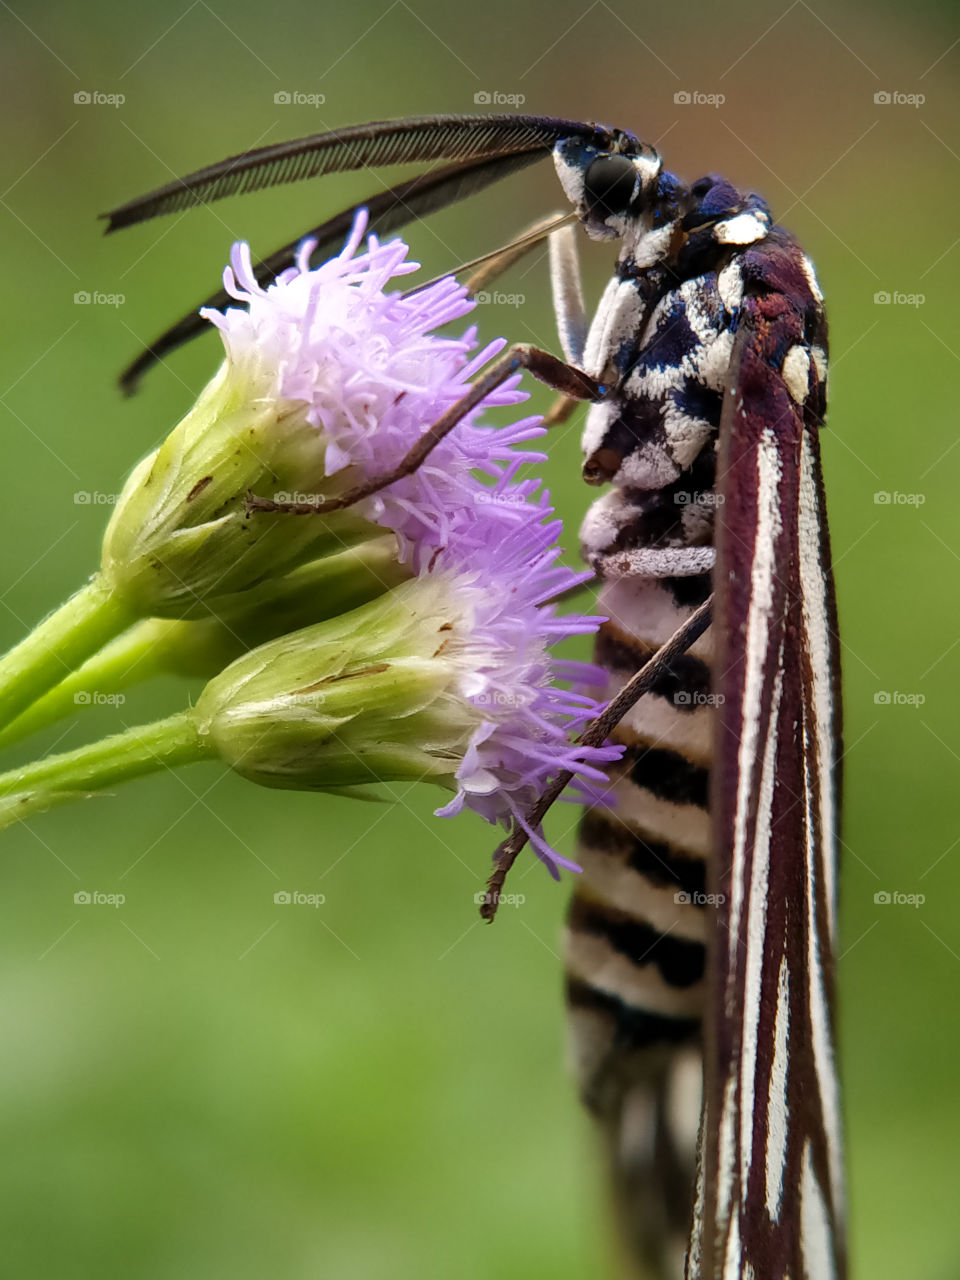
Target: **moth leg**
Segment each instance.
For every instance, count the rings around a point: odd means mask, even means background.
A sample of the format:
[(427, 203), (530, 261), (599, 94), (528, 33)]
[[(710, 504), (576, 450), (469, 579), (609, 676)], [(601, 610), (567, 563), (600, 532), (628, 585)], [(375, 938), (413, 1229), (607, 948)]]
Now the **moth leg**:
[(469, 295), (475, 296), (546, 238), (548, 243), (552, 297), (561, 347), (568, 363), (579, 368), (582, 364), (588, 326), (588, 317), (584, 299), (575, 227), (571, 223), (570, 215), (554, 215), (535, 223), (513, 242), (475, 262), (467, 265), (480, 267), (466, 282)]
[(542, 425), (548, 429), (566, 423), (581, 402), (576, 398), (560, 395), (555, 400), (543, 417)]
[(696, 576), (712, 571), (716, 561), (716, 551), (713, 546), (670, 547), (641, 547), (606, 555), (602, 558), (602, 575), (605, 580), (620, 578), (639, 577), (657, 579)]
[[(584, 299), (575, 227), (572, 223), (576, 215), (553, 214), (534, 223), (509, 244), (445, 273), (458, 276), (469, 270), (475, 269), (465, 282), (469, 296), (476, 297), (513, 265), (546, 240), (548, 244), (552, 296), (560, 344), (568, 363), (579, 368), (582, 364), (589, 320)], [(408, 294), (413, 294), (437, 281), (433, 280), (413, 287)], [(569, 404), (567, 417), (579, 401), (574, 398)], [(549, 416), (556, 414), (556, 405)]]
[(582, 368), (588, 328), (588, 318), (583, 293), (582, 279), (575, 226), (566, 225), (550, 234), (548, 245), (553, 303), (561, 346), (568, 362)]
[(591, 377), (547, 352), (526, 344), (517, 344), (507, 350), (458, 402), (428, 429), (395, 467), (379, 476), (365, 481), (337, 497), (301, 503), (279, 503), (250, 494), (247, 498), (247, 512), (279, 512), (298, 515), (327, 514), (350, 507), (416, 471), (440, 442), (493, 391), (520, 370), (525, 369), (554, 390), (577, 399), (598, 400), (603, 398), (606, 388)]
[(512, 266), (562, 227), (576, 219), (576, 215), (567, 212), (551, 214), (534, 222), (510, 242), (469, 261), (448, 269), (440, 275), (417, 284), (404, 293), (403, 297), (411, 297), (451, 276), (459, 277), (468, 272), (472, 272), (464, 282), (469, 296), (475, 298)]
[[(550, 265), (551, 288), (560, 344), (568, 363), (581, 369), (588, 326), (588, 317), (584, 300), (575, 226), (567, 224), (552, 230), (547, 239)], [(474, 296), (505, 270), (537, 244), (540, 240), (524, 243), (522, 238), (489, 258), (488, 264), (466, 282), (470, 294)], [(580, 398), (561, 394), (543, 417), (543, 425), (548, 428), (566, 423), (581, 402)], [(524, 236), (531, 236), (556, 223), (555, 216), (533, 225)]]
[[(601, 746), (616, 726), (665, 673), (674, 661), (688, 650), (712, 623), (713, 596), (700, 605), (636, 673), (581, 735), (580, 741), (587, 746)], [(495, 869), (489, 879), (480, 911), (481, 917), (491, 922), (496, 914), (502, 888), (507, 874), (529, 839), (526, 829), (519, 827), (499, 847), (494, 856)], [(536, 831), (547, 812), (573, 778), (572, 773), (563, 770), (526, 815), (526, 826)]]

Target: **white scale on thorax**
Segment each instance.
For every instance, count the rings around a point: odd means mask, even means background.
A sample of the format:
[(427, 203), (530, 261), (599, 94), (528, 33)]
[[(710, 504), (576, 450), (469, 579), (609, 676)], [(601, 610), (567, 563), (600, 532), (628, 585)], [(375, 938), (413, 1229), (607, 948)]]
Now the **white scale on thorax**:
[[(636, 341), (643, 319), (645, 305), (639, 294), (636, 281), (632, 279), (622, 280), (615, 275), (607, 284), (588, 334), (584, 355), (584, 371), (600, 381), (613, 381), (617, 377), (614, 361), (615, 356), (625, 343)], [(598, 449), (622, 410), (619, 399), (615, 396), (609, 400), (591, 405), (587, 414), (582, 440), (583, 456), (588, 457)]]
[[(707, 276), (688, 280), (662, 298), (648, 317), (634, 279), (613, 278), (607, 285), (589, 333), (584, 356), (585, 371), (602, 381), (616, 375), (615, 359), (624, 346), (632, 344), (641, 352), (660, 330), (676, 322), (677, 313), (681, 312), (698, 342), (677, 365), (639, 365), (625, 379), (624, 392), (629, 396), (662, 403), (661, 418), (666, 440), (643, 443), (627, 457), (613, 483), (652, 489), (671, 483), (694, 460), (714, 428), (708, 422), (685, 414), (672, 397), (691, 379), (711, 390), (723, 392), (732, 352), (733, 334), (721, 324), (729, 311), (715, 281)], [(617, 396), (589, 408), (583, 438), (583, 451), (586, 458), (599, 449), (622, 409)], [(662, 255), (673, 226), (643, 233), (633, 245), (625, 247), (623, 257)]]
[[(645, 304), (641, 300), (634, 277), (623, 279), (618, 272), (609, 280), (596, 310), (588, 335), (584, 353), (584, 372), (601, 379), (611, 368), (613, 356), (623, 343), (639, 332), (643, 317)], [(625, 228), (617, 266), (629, 264), (635, 269), (650, 267), (664, 258), (675, 229), (675, 222), (654, 230), (635, 224)]]

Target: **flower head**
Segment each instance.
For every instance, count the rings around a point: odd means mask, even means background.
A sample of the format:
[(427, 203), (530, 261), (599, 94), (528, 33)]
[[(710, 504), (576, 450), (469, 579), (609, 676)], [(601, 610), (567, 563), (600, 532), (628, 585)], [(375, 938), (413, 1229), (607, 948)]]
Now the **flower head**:
[[(474, 537), (452, 542), (448, 551), (438, 557), (434, 573), (458, 569), (449, 586), (465, 607), (465, 623), (452, 631), (445, 657), (456, 667), (456, 684), (460, 696), (479, 718), (455, 777), (456, 795), (437, 815), (452, 816), (467, 806), (492, 823), (525, 825), (525, 816), (555, 775), (568, 771), (587, 784), (607, 782), (601, 767), (623, 753), (619, 746), (585, 748), (574, 740), (601, 708), (584, 690), (601, 682), (602, 673), (588, 664), (557, 660), (548, 647), (573, 635), (593, 633), (603, 618), (574, 614), (558, 615), (553, 600), (591, 576), (558, 565), (560, 522), (542, 519), (551, 512), (539, 504), (526, 503), (527, 520), (518, 527), (492, 521), (473, 529)], [(550, 847), (539, 830), (530, 830), (532, 846), (554, 875), (558, 865), (580, 870)]]
[[(247, 244), (235, 244), (224, 278), (225, 288), (246, 308), (204, 313), (221, 331), (232, 371), (259, 387), (259, 395), (302, 403), (306, 418), (323, 436), (326, 483), (317, 496), (334, 496), (357, 479), (383, 474), (399, 463), (423, 433), (466, 394), (476, 373), (505, 347), (505, 339), (494, 340), (477, 353), (476, 329), (470, 326), (460, 338), (440, 337), (433, 330), (464, 318), (474, 309), (465, 289), (450, 276), (413, 293), (386, 292), (387, 283), (419, 269), (401, 239), (382, 244), (370, 235), (365, 252), (359, 252), (368, 218), (361, 209), (342, 252), (313, 270), (307, 265), (316, 243), (307, 239), (301, 247), (295, 264), (264, 289), (256, 280)], [(518, 452), (514, 446), (544, 433), (537, 416), (500, 428), (478, 425), (479, 409), (466, 415), (417, 471), (360, 503), (360, 513), (396, 532), (404, 560), (414, 557), (417, 549), (442, 547), (449, 539), (449, 521), (484, 495), (475, 475), (479, 471), (499, 482), (514, 475), (522, 462), (543, 461), (543, 454)], [(516, 375), (488, 395), (482, 408), (513, 404), (526, 399)]]
[[(433, 779), (455, 794), (438, 813), (446, 817), (469, 807), (492, 823), (520, 823), (552, 777), (568, 770), (586, 784), (605, 781), (601, 766), (621, 753), (617, 747), (587, 748), (573, 740), (599, 709), (584, 689), (599, 682), (595, 668), (552, 658), (551, 644), (596, 629), (600, 618), (558, 614), (553, 600), (586, 577), (558, 564), (560, 526), (538, 481), (517, 478), (522, 463), (542, 457), (516, 448), (542, 431), (535, 417), (499, 429), (480, 424), (477, 409), (464, 417), (418, 469), (346, 511), (306, 518), (242, 516), (243, 493), (269, 484), (327, 499), (394, 468), (428, 429), (467, 393), (472, 376), (505, 345), (495, 341), (478, 352), (474, 328), (455, 338), (437, 336), (436, 326), (461, 320), (473, 306), (452, 278), (406, 295), (387, 286), (417, 268), (399, 239), (383, 245), (372, 235), (361, 253), (366, 215), (360, 215), (341, 254), (313, 270), (307, 266), (313, 245), (305, 242), (294, 265), (266, 289), (256, 282), (247, 245), (235, 245), (225, 276), (226, 289), (246, 307), (206, 313), (224, 337), (227, 362), (195, 410), (147, 465), (127, 508), (146, 507), (136, 555), (113, 559), (155, 583), (158, 564), (176, 585), (162, 612), (182, 611), (183, 579), (195, 596), (199, 579), (222, 602), (259, 594), (262, 583), (340, 545), (392, 531), (406, 582), (392, 575), (381, 596), (338, 617), (290, 631), (238, 658), (209, 682), (195, 709), (200, 732), (237, 771), (264, 785), (329, 791), (377, 781)], [(568, 863), (535, 831), (532, 844), (553, 874)], [(524, 398), (513, 377), (484, 401), (507, 406)], [(111, 549), (132, 529), (121, 509)], [(188, 547), (202, 575), (175, 553), (179, 541)], [(197, 457), (211, 478), (198, 488)]]
[[(438, 813), (449, 817), (468, 807), (492, 823), (521, 822), (552, 777), (567, 769), (587, 784), (606, 782), (601, 766), (620, 755), (621, 747), (586, 748), (572, 740), (600, 708), (582, 689), (598, 682), (598, 671), (586, 664), (557, 661), (548, 651), (553, 642), (595, 630), (600, 618), (557, 614), (553, 600), (585, 577), (557, 564), (559, 522), (549, 520), (550, 509), (520, 486), (501, 486), (501, 495), (514, 517), (503, 520), (493, 502), (471, 509), (418, 575), (348, 615), (287, 635), (242, 657), (206, 686), (196, 713), (219, 753), (243, 775), (264, 785), (325, 790), (379, 781), (434, 780), (456, 794)], [(560, 866), (577, 869), (534, 831), (532, 844), (552, 873)]]
[[(372, 235), (361, 253), (366, 214), (360, 213), (342, 253), (312, 271), (308, 266), (311, 244), (305, 244), (295, 265), (264, 290), (255, 281), (248, 246), (236, 244), (224, 277), (233, 296), (248, 307), (205, 313), (221, 332), (228, 358), (189, 414), (128, 480), (105, 537), (102, 568), (109, 584), (139, 613), (181, 617), (201, 614), (221, 597), (246, 590), (313, 558), (338, 551), (389, 528), (398, 538), (398, 557), (412, 565), (418, 548), (443, 546), (450, 522), (477, 487), (477, 467), (495, 484), (537, 455), (519, 453), (514, 446), (542, 432), (533, 417), (499, 429), (477, 425), (478, 410), (467, 417), (418, 472), (353, 508), (298, 521), (276, 515), (246, 516), (246, 493), (311, 494), (321, 500), (335, 498), (357, 482), (379, 476), (396, 464), (439, 417), (468, 391), (472, 375), (504, 345), (496, 341), (479, 352), (473, 327), (457, 339), (436, 334), (436, 327), (462, 319), (472, 307), (463, 288), (448, 278), (407, 296), (388, 286), (417, 268), (399, 239), (383, 245)], [(514, 378), (486, 399), (484, 406), (511, 404), (524, 398)]]

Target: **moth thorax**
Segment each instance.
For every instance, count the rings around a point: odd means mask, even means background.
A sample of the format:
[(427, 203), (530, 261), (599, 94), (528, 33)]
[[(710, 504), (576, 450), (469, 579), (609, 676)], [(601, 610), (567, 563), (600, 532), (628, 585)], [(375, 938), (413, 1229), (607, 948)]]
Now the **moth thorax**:
[(624, 227), (620, 263), (628, 264), (631, 273), (648, 268), (670, 257), (671, 246), (677, 237), (678, 219), (654, 227), (652, 215), (635, 219)]
[(610, 482), (616, 486), (648, 490), (659, 490), (676, 481), (699, 455), (716, 430), (713, 424), (684, 412), (683, 404), (669, 400), (654, 430), (634, 432), (624, 417), (623, 404), (615, 402), (595, 404), (588, 412), (583, 438), (583, 474), (588, 483), (599, 484)]

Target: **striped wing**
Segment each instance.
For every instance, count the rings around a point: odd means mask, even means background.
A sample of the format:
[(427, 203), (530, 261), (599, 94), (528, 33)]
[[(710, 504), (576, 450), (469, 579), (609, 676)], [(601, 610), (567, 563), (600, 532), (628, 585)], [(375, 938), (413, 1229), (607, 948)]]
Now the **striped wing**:
[(721, 428), (718, 485), (716, 652), (717, 732), (713, 776), (716, 912), (697, 1210), (687, 1275), (708, 1280), (828, 1280), (844, 1275), (839, 1104), (833, 1045), (836, 831), (839, 722), (836, 622), (817, 433), (824, 403), (822, 350), (803, 343), (797, 317), (775, 292), (744, 300)]

